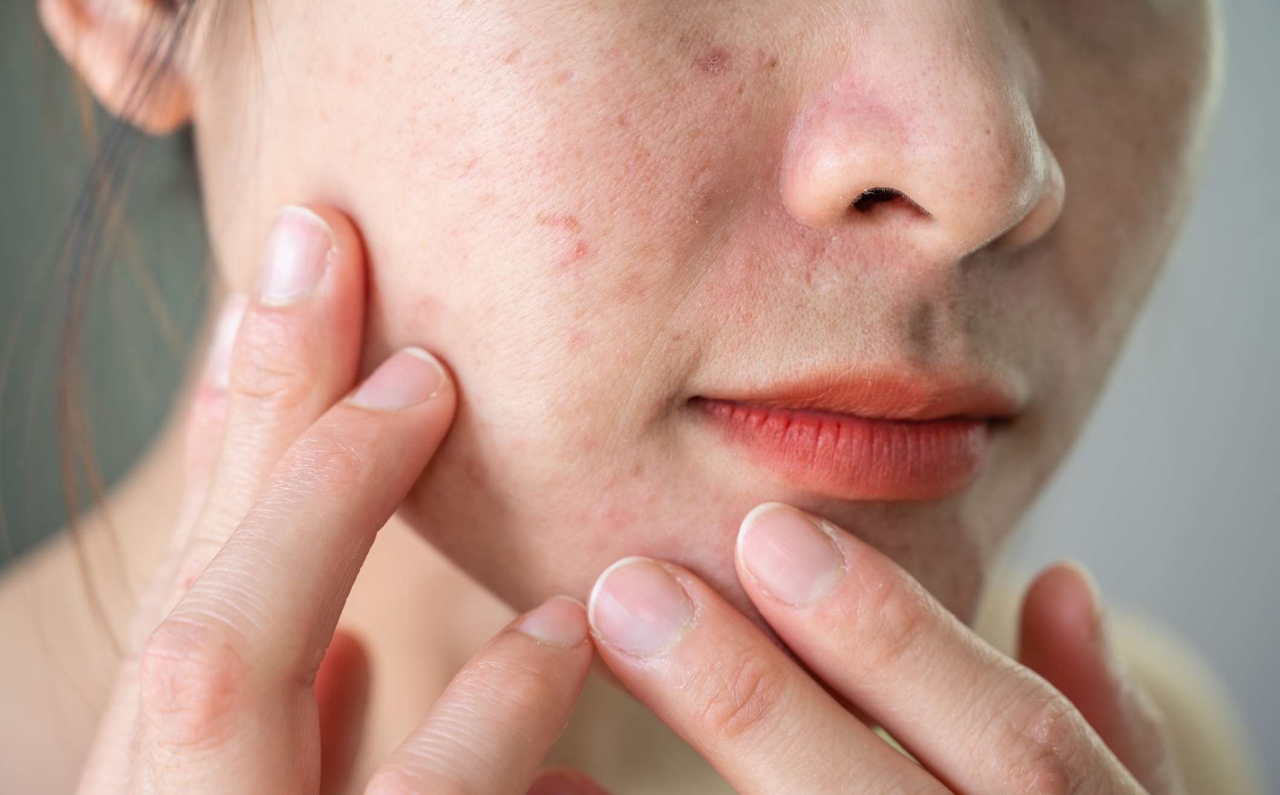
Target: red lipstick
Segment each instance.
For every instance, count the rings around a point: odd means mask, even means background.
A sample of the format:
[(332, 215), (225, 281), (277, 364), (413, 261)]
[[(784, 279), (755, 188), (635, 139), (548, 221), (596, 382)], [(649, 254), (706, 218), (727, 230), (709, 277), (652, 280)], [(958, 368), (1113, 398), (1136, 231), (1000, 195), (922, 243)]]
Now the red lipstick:
[(731, 443), (741, 446), (755, 462), (801, 489), (835, 499), (902, 501), (939, 499), (959, 493), (976, 478), (985, 460), (992, 425), (1015, 414), (1019, 405), (1008, 389), (959, 379), (870, 376), (851, 378), (845, 370), (838, 375), (823, 374), (755, 392), (696, 397), (692, 401)]

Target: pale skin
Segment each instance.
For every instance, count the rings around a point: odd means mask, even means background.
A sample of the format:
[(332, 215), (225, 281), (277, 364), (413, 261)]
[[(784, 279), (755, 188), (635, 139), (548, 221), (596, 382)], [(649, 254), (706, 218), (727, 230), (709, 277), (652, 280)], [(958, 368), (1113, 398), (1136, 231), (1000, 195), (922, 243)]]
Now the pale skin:
[[(664, 36), (669, 16), (646, 4), (580, 12), (514, 2), (398, 14), (394, 4), (369, 4), (356, 26), (337, 9), (266, 2), (258, 30), (278, 31), (253, 68), (237, 59), (241, 20), (197, 23), (197, 40), (159, 76), (167, 90), (126, 105), (116, 91), (147, 3), (119, 3), (119, 14), (89, 16), (72, 2), (48, 0), (40, 8), (51, 35), (107, 104), (146, 130), (194, 122), (219, 265), (232, 291), (249, 296), (232, 355), (215, 352), (181, 422), (112, 504), (131, 565), (157, 572), (140, 601), (122, 586), (106, 590), (108, 618), (131, 616), (127, 655), (113, 683), (92, 684), (102, 646), (75, 658), (102, 731), (71, 729), (82, 768), (15, 752), (18, 782), (82, 791), (525, 792), (571, 710), (593, 657), (738, 791), (1191, 793), (1197, 773), (1247, 778), (1247, 760), (1219, 747), (1191, 769), (1141, 684), (1108, 657), (1096, 596), (1070, 566), (1052, 567), (1023, 596), (1018, 648), (999, 650), (968, 627), (1000, 541), (1067, 447), (1157, 266), (1181, 211), (1213, 86), (1208, 7), (1194, 2), (1122, 13), (1089, 29), (1084, 14), (1068, 43), (1037, 4), (953, 4), (910, 16), (876, 16), (858, 69), (836, 56), (860, 16), (831, 17), (764, 2), (701, 48), (697, 37)], [(749, 472), (703, 443), (672, 408), (674, 396), (713, 386), (751, 353), (755, 363), (815, 360), (824, 351), (897, 361), (911, 347), (918, 365), (994, 366), (1026, 386), (1024, 419), (1001, 442), (981, 480), (957, 499), (873, 507), (813, 498)], [(378, 363), (406, 344), (430, 350), (446, 363), (446, 385), (405, 401), (434, 369), (408, 353), (373, 378), (403, 405), (373, 407), (359, 385)], [(834, 212), (862, 187), (891, 182), (935, 219), (920, 225), (892, 206), (858, 221)], [(6, 749), (65, 730), (31, 687), (5, 716)], [(67, 568), (64, 545), (12, 574), (4, 586), (5, 621), (22, 626), (22, 590)], [(836, 564), (803, 582), (771, 582), (763, 548)], [(422, 537), (510, 604), (536, 617), (518, 619), (453, 676), (509, 611), (448, 566)], [(760, 545), (778, 516), (822, 517), (828, 532), (800, 541)], [(875, 70), (914, 42), (948, 60), (945, 70), (893, 74)], [(608, 717), (574, 747), (575, 761), (610, 778)], [(703, 80), (672, 111), (645, 91), (691, 69)], [(667, 133), (730, 122), (740, 147), (707, 147)], [(264, 278), (280, 258), (253, 255), (270, 226), (293, 279)], [(987, 169), (968, 170), (974, 151), (940, 145), (985, 130)], [(55, 612), (54, 646), (69, 642), (84, 607)], [(1126, 133), (1091, 136), (1081, 101)], [(863, 137), (850, 120), (870, 114), (898, 132)], [(412, 75), (435, 74), (431, 104), (408, 89)], [(860, 325), (822, 322), (862, 300)], [(894, 751), (867, 728), (881, 725), (920, 761)], [(290, 74), (327, 74), (323, 92), (305, 90)], [(23, 672), (39, 669), (39, 644), (21, 646)], [(277, 204), (317, 196), (322, 203), (276, 216)], [(761, 31), (805, 44), (776, 54)], [(646, 58), (608, 36), (629, 27)], [(941, 87), (965, 101), (920, 103)], [(723, 11), (689, 12), (700, 31)], [(901, 262), (901, 267), (842, 267), (850, 261)], [(736, 251), (736, 242), (767, 228), (772, 234)], [(804, 509), (752, 510), (773, 499)]]

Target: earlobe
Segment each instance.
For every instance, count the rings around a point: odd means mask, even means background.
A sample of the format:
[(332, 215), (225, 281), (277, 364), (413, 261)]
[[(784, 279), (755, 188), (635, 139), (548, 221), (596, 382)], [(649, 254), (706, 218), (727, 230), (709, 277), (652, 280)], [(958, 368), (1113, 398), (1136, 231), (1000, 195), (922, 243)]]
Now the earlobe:
[(108, 112), (153, 135), (165, 135), (190, 121), (192, 110), (192, 91), (180, 50), (173, 43), (179, 12), (165, 0), (39, 0), (39, 13), (43, 26), (57, 49)]

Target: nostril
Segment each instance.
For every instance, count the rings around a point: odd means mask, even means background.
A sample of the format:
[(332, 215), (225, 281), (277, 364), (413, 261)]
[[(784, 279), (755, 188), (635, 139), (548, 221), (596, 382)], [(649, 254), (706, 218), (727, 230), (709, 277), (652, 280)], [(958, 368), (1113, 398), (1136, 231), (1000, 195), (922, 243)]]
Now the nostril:
[(891, 188), (877, 187), (867, 190), (856, 196), (849, 207), (860, 213), (869, 213), (875, 205), (884, 202), (892, 201), (897, 198), (901, 197), (905, 198), (901, 192)]
[(886, 202), (898, 202), (903, 208), (913, 211), (926, 218), (932, 217), (927, 211), (908, 196), (900, 191), (892, 188), (882, 187), (875, 187), (862, 192), (851, 201), (849, 209), (861, 214), (870, 213), (876, 205)]

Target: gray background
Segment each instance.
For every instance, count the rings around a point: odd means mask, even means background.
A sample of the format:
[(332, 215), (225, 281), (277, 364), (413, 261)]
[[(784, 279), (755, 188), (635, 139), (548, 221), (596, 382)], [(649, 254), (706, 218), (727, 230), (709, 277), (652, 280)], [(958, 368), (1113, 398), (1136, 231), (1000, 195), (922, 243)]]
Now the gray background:
[[(1063, 556), (1081, 559), (1093, 570), (1108, 601), (1155, 617), (1197, 646), (1234, 693), (1273, 782), (1280, 782), (1280, 616), (1280, 258), (1275, 237), (1280, 221), (1280, 9), (1275, 0), (1227, 0), (1228, 74), (1221, 118), (1200, 193), (1173, 259), (1134, 332), (1107, 392), (1076, 450), (1031, 514), (1008, 556), (1013, 563), (1034, 568)], [(0, 497), (8, 555), (27, 547), (61, 521), (62, 501), (52, 427), (53, 335), (61, 324), (55, 256), (86, 160), (64, 74), (35, 29), (27, 1), (0, 3), (0, 400)], [(95, 289), (88, 348), (94, 416), (112, 418), (97, 425), (98, 454), (109, 478), (119, 473), (137, 454), (165, 410), (192, 327), (201, 315), (201, 233), (188, 175), (177, 164), (180, 141), (152, 145), (129, 210), (145, 220), (146, 237), (125, 236), (141, 256), (125, 257)], [(170, 317), (158, 323), (140, 285), (153, 284)]]

